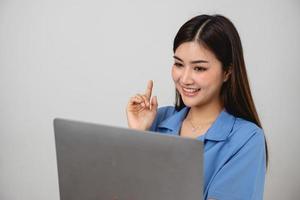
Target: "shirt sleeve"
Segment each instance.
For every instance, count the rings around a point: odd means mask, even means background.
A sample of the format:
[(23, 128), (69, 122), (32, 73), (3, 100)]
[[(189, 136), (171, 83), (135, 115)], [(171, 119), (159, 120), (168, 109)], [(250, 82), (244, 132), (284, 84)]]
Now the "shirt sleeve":
[(208, 190), (208, 199), (225, 200), (262, 200), (263, 198), (264, 187), (266, 167), (265, 150), (265, 143), (263, 131), (257, 130), (248, 140), (239, 150), (239, 151), (232, 156), (230, 160), (226, 162), (214, 178)]

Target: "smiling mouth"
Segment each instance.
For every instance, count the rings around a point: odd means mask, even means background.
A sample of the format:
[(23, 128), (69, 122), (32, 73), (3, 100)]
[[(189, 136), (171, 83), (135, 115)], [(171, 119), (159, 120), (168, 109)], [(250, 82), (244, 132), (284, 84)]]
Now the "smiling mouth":
[(198, 94), (201, 89), (202, 88), (196, 89), (198, 88), (189, 88), (181, 87), (182, 89), (183, 95), (186, 96), (190, 97), (195, 96)]
[(182, 87), (182, 90), (186, 92), (191, 93), (199, 91), (201, 88), (198, 89), (194, 88), (188, 88)]

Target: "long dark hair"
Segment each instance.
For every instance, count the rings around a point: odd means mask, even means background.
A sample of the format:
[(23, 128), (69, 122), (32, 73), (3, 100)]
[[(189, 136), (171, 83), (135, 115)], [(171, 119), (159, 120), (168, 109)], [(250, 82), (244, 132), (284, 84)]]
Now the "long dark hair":
[[(227, 112), (237, 117), (245, 119), (254, 123), (262, 129), (262, 126), (254, 104), (248, 80), (241, 42), (238, 32), (231, 21), (222, 15), (201, 15), (194, 17), (182, 25), (175, 37), (173, 45), (173, 53), (182, 43), (187, 42), (196, 41), (214, 53), (217, 59), (222, 63), (222, 67), (224, 71), (230, 70), (231, 72), (228, 80), (223, 83), (221, 90), (221, 99)], [(185, 107), (185, 105), (177, 89), (175, 89), (176, 93), (175, 100), (175, 108), (177, 111)], [(268, 149), (266, 140), (265, 138), (266, 158), (266, 167), (268, 167)]]

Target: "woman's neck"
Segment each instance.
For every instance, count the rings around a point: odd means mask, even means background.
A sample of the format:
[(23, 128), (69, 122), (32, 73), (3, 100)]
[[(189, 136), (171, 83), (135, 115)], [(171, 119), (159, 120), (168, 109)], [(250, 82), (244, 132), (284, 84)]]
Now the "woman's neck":
[(220, 103), (215, 103), (213, 104), (201, 106), (197, 106), (191, 107), (187, 116), (187, 118), (191, 119), (194, 122), (199, 124), (211, 122), (215, 120), (223, 109), (224, 109), (224, 106)]

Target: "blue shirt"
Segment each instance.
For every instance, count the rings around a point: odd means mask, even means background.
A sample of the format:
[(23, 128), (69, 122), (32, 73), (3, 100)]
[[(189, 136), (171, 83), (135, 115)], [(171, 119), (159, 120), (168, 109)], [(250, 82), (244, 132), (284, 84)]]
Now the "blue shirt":
[[(259, 200), (263, 199), (263, 195), (265, 178), (266, 166), (264, 135), (263, 130), (253, 123), (243, 119), (234, 116), (230, 114), (224, 108), (206, 133), (196, 138), (204, 142), (204, 186), (203, 191), (205, 200), (209, 198), (220, 200)], [(158, 109), (156, 117), (149, 131), (159, 132), (163, 134), (179, 135), (182, 123), (186, 116), (190, 108), (186, 107), (177, 112), (173, 106), (166, 106)]]

